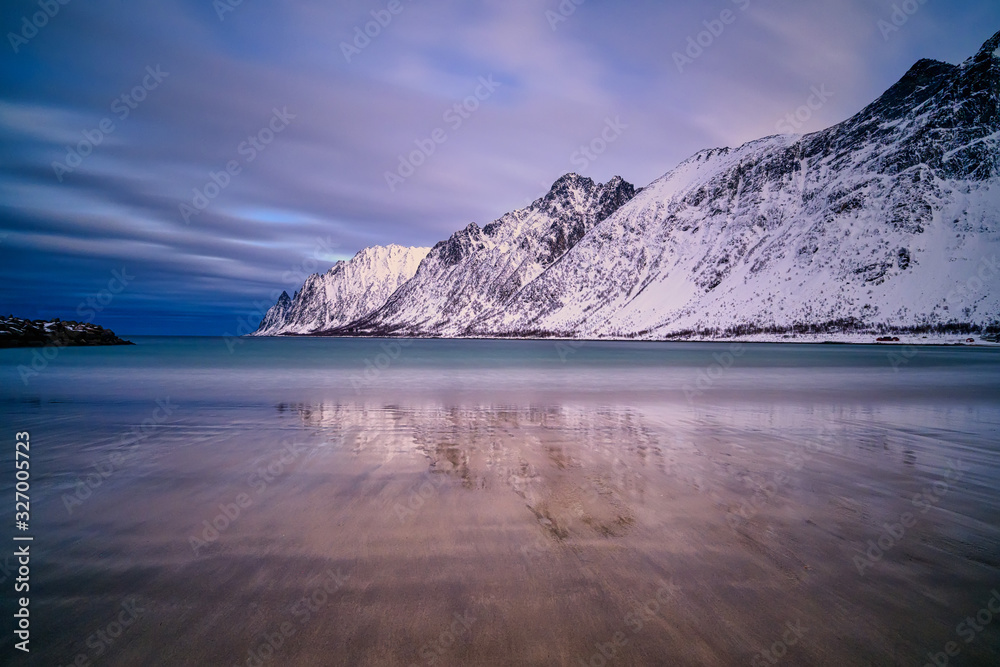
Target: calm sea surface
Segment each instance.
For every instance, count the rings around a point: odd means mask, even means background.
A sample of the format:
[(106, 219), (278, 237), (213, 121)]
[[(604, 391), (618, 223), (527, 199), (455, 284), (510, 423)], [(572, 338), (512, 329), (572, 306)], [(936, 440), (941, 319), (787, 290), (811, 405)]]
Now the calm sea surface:
[[(0, 412), (8, 449), (0, 466), (0, 495), (8, 499), (3, 539), (30, 534), (31, 654), (14, 651), (13, 621), (16, 560), (7, 546), (0, 557), (4, 618), (0, 655), (12, 664), (227, 665), (849, 665), (1000, 664), (1000, 350), (987, 348), (675, 343), (135, 337), (136, 346), (0, 351)], [(30, 432), (30, 528), (14, 530), (14, 433)]]

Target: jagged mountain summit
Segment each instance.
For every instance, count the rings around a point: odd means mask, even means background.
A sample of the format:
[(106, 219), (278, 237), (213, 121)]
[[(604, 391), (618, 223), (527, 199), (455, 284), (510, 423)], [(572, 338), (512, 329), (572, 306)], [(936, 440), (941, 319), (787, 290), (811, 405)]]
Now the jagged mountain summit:
[(403, 284), (412, 278), (420, 262), (431, 248), (411, 248), (394, 245), (368, 247), (359, 252), (349, 261), (338, 261), (327, 273), (310, 275), (300, 290), (291, 298), (285, 291), (265, 315), (259, 328), (253, 335), (261, 336), (311, 333), (318, 330), (342, 326), (366, 315), (381, 306)]
[(302, 331), (340, 335), (497, 336), (546, 336), (661, 339), (804, 331), (979, 330), (1000, 325), (1000, 163), (1000, 36), (998, 32), (972, 57), (958, 65), (922, 59), (876, 101), (843, 123), (811, 135), (775, 135), (737, 147), (701, 151), (639, 192), (618, 178), (603, 186), (573, 174), (561, 178), (546, 197), (483, 228), (472, 225), (433, 248), (410, 280), (362, 316), (334, 324), (301, 320)]
[(604, 185), (576, 174), (567, 174), (556, 181), (548, 193), (525, 208), (507, 214), (482, 228), (473, 223), (435, 246), (421, 263), (414, 277), (389, 298), (384, 306), (348, 326), (337, 328), (335, 333), (453, 336), (466, 335), (471, 324), (491, 314), (502, 313), (516, 295), (561, 258), (592, 229), (635, 195), (635, 188), (617, 176)]

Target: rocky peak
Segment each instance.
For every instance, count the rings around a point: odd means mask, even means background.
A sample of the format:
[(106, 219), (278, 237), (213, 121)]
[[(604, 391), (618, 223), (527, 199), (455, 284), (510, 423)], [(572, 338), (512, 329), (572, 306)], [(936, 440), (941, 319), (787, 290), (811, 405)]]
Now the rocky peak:
[(590, 191), (594, 186), (594, 181), (590, 178), (572, 172), (563, 175), (555, 181), (546, 197), (554, 197), (565, 196), (570, 192), (576, 190)]
[(447, 266), (453, 266), (459, 263), (472, 252), (482, 246), (479, 242), (483, 232), (476, 223), (472, 222), (465, 228), (453, 234), (449, 239), (439, 242), (432, 248), (432, 252), (438, 255)]
[(930, 59), (921, 59), (895, 84), (888, 89), (881, 97), (859, 114), (882, 121), (900, 118), (919, 105), (935, 96), (949, 81), (958, 68), (956, 65)]
[[(600, 209), (606, 202), (609, 206), (617, 201), (619, 206), (635, 195), (635, 188), (619, 176), (615, 176), (605, 184), (595, 183), (591, 178), (572, 173), (568, 173), (557, 179), (547, 194), (532, 205), (532, 209), (558, 215), (565, 211), (574, 211), (586, 214), (592, 213), (595, 202)], [(613, 209), (600, 216), (600, 220), (615, 209)]]
[(831, 128), (805, 137), (803, 143), (789, 148), (786, 161), (793, 168), (803, 159), (825, 159), (830, 166), (838, 169), (861, 168), (884, 175), (897, 174), (914, 168), (929, 169), (939, 178), (968, 178), (979, 180), (991, 177), (1000, 167), (994, 135), (1000, 128), (1000, 59), (994, 58), (990, 49), (1000, 42), (1000, 32), (983, 46), (979, 53), (959, 66), (928, 59), (919, 60), (903, 77), (876, 100), (854, 116)]
[(982, 58), (989, 58), (1000, 59), (1000, 30), (985, 42), (978, 53), (973, 59), (978, 61)]
[(630, 183), (626, 181), (620, 176), (614, 176), (609, 182), (602, 187), (599, 199), (599, 205), (597, 213), (597, 222), (602, 221), (616, 211), (622, 206), (638, 194), (638, 190)]

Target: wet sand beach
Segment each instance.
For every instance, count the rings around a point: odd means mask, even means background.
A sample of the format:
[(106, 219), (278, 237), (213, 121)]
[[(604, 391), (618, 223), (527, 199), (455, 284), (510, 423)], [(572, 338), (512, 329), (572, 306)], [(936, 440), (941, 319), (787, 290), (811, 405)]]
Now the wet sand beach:
[(712, 357), (623, 368), (581, 348), (575, 364), (423, 367), (419, 351), (360, 388), (350, 386), (351, 367), (295, 376), (233, 367), (203, 374), (123, 364), (85, 391), (56, 382), (97, 370), (73, 363), (36, 386), (4, 393), (5, 422), (32, 433), (35, 482), (31, 654), (21, 664), (198, 665), (925, 665), (937, 656), (950, 664), (991, 665), (1000, 657), (1000, 585), (1000, 408), (997, 363), (980, 351), (941, 351), (899, 374), (881, 358), (836, 351), (807, 368), (770, 348), (766, 364), (753, 350), (698, 393), (689, 391)]

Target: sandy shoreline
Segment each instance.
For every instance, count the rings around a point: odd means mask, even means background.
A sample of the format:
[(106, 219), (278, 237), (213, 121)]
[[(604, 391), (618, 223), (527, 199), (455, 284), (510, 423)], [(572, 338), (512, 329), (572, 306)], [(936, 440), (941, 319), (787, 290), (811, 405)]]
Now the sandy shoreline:
[[(195, 414), (160, 435), (141, 461), (112, 477), (70, 515), (59, 501), (84, 458), (65, 451), (46, 464), (54, 482), (41, 517), (48, 535), (38, 565), (39, 664), (68, 664), (81, 653), (104, 664), (334, 665), (639, 665), (770, 664), (764, 651), (788, 652), (782, 664), (920, 664), (955, 638), (955, 624), (980, 607), (999, 583), (995, 448), (961, 430), (968, 407), (946, 407), (929, 420), (925, 406), (866, 409), (778, 408), (744, 402), (716, 406), (579, 404), (559, 407), (496, 407), (428, 402), (408, 405), (320, 403), (226, 412), (232, 424), (219, 432), (217, 414)], [(1000, 645), (998, 622), (961, 647), (964, 664), (991, 664)], [(918, 517), (905, 534), (859, 571), (857, 559), (906, 511)], [(142, 612), (99, 657), (88, 639), (120, 616), (129, 599)], [(922, 514), (911, 498), (940, 482), (949, 490)], [(945, 479), (951, 454), (959, 457), (960, 479)]]

